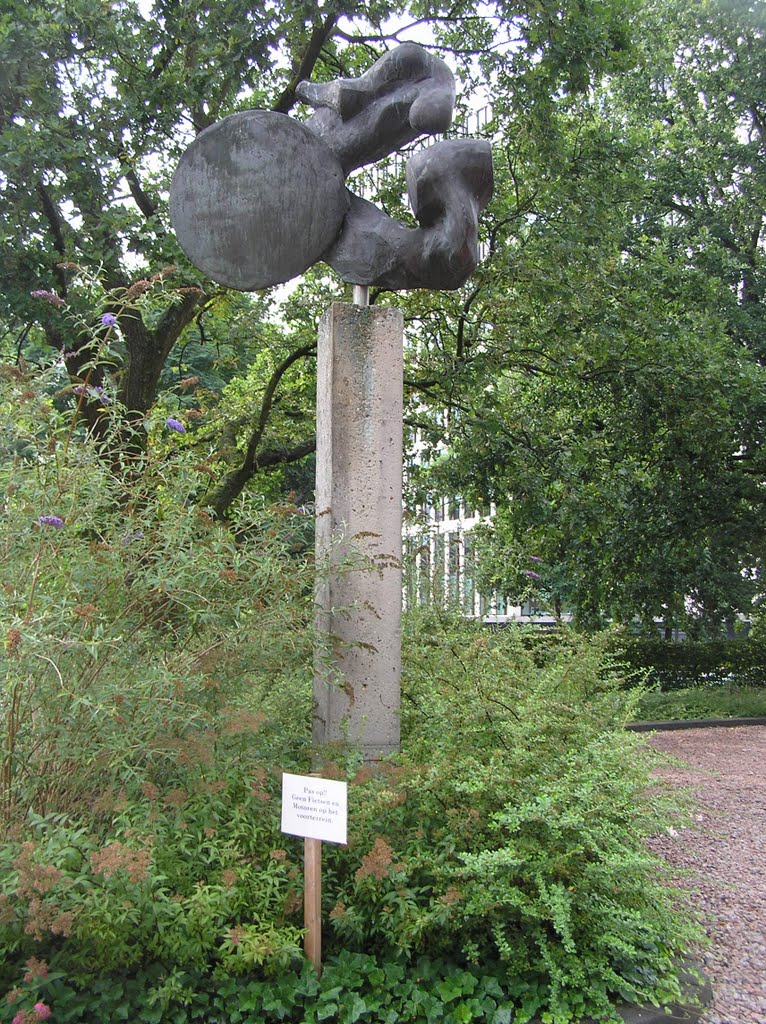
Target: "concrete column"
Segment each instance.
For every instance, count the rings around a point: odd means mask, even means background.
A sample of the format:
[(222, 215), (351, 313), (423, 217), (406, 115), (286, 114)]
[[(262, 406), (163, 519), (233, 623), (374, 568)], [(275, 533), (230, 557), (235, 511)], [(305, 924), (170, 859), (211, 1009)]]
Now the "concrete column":
[(403, 320), (400, 310), (334, 303), (322, 318), (319, 334), (317, 394), (316, 550), (317, 560), (316, 624), (320, 637), (315, 666), (313, 739), (316, 745), (347, 742), (364, 753), (365, 759), (375, 759), (399, 749), (399, 714), (401, 677)]

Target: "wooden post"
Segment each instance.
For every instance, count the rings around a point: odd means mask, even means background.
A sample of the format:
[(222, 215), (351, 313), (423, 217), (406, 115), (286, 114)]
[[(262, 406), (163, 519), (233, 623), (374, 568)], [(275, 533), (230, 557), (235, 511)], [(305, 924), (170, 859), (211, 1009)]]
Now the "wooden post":
[(322, 899), (321, 886), (321, 840), (304, 838), (304, 949), (307, 957), (313, 966), (319, 978), (322, 972), (321, 915), (321, 903)]

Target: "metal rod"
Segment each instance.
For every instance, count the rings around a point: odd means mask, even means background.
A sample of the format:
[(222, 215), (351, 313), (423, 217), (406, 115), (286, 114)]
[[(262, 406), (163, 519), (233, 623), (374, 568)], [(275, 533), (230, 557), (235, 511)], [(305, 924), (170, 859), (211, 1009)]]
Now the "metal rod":
[(360, 285), (354, 284), (352, 287), (352, 303), (359, 306), (369, 306), (369, 285)]
[(307, 957), (312, 964), (319, 978), (322, 972), (321, 909), (321, 840), (304, 838), (304, 949)]

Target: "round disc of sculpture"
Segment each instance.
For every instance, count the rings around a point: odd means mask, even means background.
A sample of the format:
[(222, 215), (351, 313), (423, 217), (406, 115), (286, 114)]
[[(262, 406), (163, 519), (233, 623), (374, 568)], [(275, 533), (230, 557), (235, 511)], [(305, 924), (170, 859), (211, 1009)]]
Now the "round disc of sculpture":
[(179, 242), (191, 261), (211, 279), (230, 288), (249, 291), (285, 282), (309, 269), (338, 237), (349, 203), (340, 162), (326, 144), (303, 125), (282, 114), (265, 111), (247, 111), (226, 117), (201, 133), (183, 154), (174, 176), (170, 196), (170, 216)]

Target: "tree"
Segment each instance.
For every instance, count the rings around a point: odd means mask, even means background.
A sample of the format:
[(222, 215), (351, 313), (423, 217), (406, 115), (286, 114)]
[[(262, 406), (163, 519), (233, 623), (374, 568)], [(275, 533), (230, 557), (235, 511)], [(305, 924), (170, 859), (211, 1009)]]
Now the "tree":
[[(549, 112), (548, 137), (506, 131), (505, 187), (498, 196), (492, 228), (493, 256), (459, 320), (453, 348), (444, 345), (448, 330), (426, 318), (419, 372), (438, 364), (442, 372), (430, 374), (434, 405), (446, 405), (449, 458), (440, 460), (431, 483), (499, 506), (485, 568), (491, 581), (516, 594), (530, 579), (520, 576), (526, 552), (547, 558), (540, 585), (554, 603), (566, 602), (584, 623), (596, 624), (603, 616), (684, 623), (690, 601), (698, 617), (726, 618), (748, 606), (757, 589), (762, 547), (764, 379), (761, 355), (763, 304), (763, 30), (746, 4), (727, 16), (716, 4), (662, 4), (644, 7), (646, 50), (635, 64), (587, 96), (562, 96)], [(470, 364), (474, 375), (458, 379), (445, 370), (454, 357)]]
[[(132, 0), (106, 7), (83, 0), (70, 4), (13, 1), (0, 22), (0, 198), (8, 258), (0, 269), (1, 320), (7, 352), (31, 359), (53, 350), (62, 358), (73, 386), (99, 394), (106, 385), (115, 386), (133, 427), (140, 428), (166, 378), (171, 351), (180, 343), (187, 355), (227, 332), (216, 319), (247, 308), (201, 277), (180, 253), (168, 224), (166, 199), (170, 173), (194, 133), (242, 107), (264, 107), (285, 113), (294, 107), (296, 83), (306, 77), (328, 78), (353, 73), (425, 22), (465, 68), (471, 85), (480, 77), (502, 89), (513, 76), (539, 98), (573, 84), (580, 89), (624, 50), (630, 9), (626, 0), (568, 5), (556, 11), (500, 0), (479, 13), (468, 3), (423, 7), (413, 3), (401, 29), (382, 26), (383, 15), (407, 14), (407, 4), (334, 2), (322, 8), (292, 0), (265, 7), (245, 0), (217, 0), (212, 5), (158, 0), (150, 12)], [(268, 431), (282, 387), (313, 357), (302, 323), (296, 333), (292, 328), (299, 305), (293, 301), (282, 330), (253, 328), (254, 342), (279, 339), (275, 355), (263, 368), (269, 375), (258, 384), (265, 402), (253, 411), (253, 429), (240, 422), (236, 436), (238, 453), (216, 493), (219, 512), (261, 467), (291, 463), (306, 456), (311, 440), (303, 427), (296, 437), (280, 428), (277, 448)], [(93, 401), (81, 403), (84, 422), (97, 434), (112, 411)], [(265, 299), (253, 301), (253, 322), (260, 325), (270, 315)]]
[[(20, 352), (40, 340), (62, 354), (72, 381), (102, 388), (109, 370), (118, 380), (120, 398), (136, 422), (153, 406), (171, 349), (193, 323), (201, 335), (201, 325), (220, 304), (220, 290), (201, 278), (183, 258), (168, 227), (166, 199), (169, 176), (182, 150), (194, 134), (244, 103), (285, 111), (293, 105), (296, 81), (312, 73), (342, 14), (353, 14), (353, 4), (312, 11), (303, 4), (288, 2), (266, 10), (259, 4), (224, 2), (213, 5), (158, 3), (149, 17), (133, 2), (104, 8), (87, 2), (74, 5), (13, 4), (2, 25), (3, 70), (0, 91), (2, 203), (11, 255), (2, 268), (3, 322)], [(82, 341), (82, 319), (116, 318), (111, 366)], [(165, 287), (151, 302), (137, 302), (160, 275)], [(92, 428), (97, 428), (99, 411), (83, 407)], [(65, 301), (71, 317), (63, 318), (58, 311)]]

